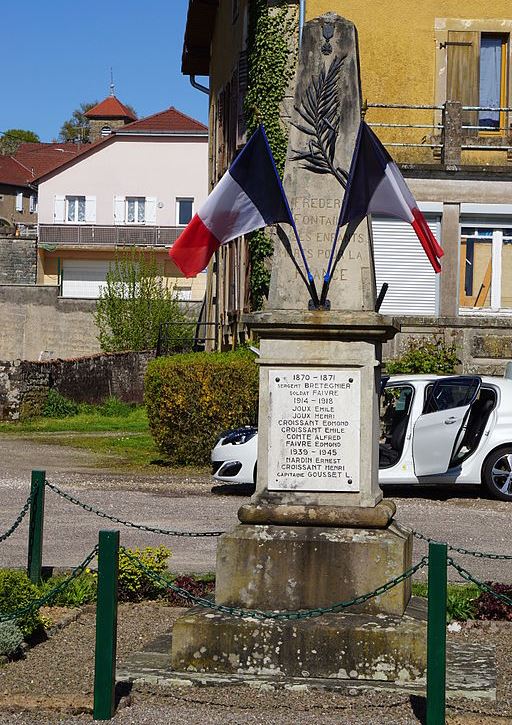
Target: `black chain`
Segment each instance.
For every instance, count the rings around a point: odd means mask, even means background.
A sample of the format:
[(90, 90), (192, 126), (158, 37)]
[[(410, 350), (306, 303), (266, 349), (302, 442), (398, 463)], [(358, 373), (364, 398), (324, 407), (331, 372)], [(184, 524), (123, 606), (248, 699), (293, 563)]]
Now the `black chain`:
[(512, 598), (497, 592), (487, 584), (476, 579), (472, 574), (462, 567), (449, 557), (447, 560), (449, 565), (453, 567), (464, 579), (471, 582), (477, 586), (482, 590), (508, 605), (512, 606)]
[(340, 602), (328, 607), (319, 607), (311, 609), (288, 611), (271, 611), (253, 610), (216, 604), (208, 599), (194, 596), (185, 589), (169, 582), (161, 575), (145, 566), (140, 560), (125, 548), (121, 547), (128, 559), (150, 578), (159, 583), (164, 587), (170, 589), (185, 600), (209, 609), (243, 618), (250, 617), (260, 619), (283, 620), (297, 620), (308, 619), (343, 610), (351, 606), (362, 604), (372, 598), (380, 595), (393, 588), (428, 564), (428, 556), (424, 557), (415, 565), (398, 576), (382, 585), (371, 592), (357, 597), (349, 601)]
[(83, 572), (98, 553), (98, 545), (96, 545), (86, 558), (76, 567), (72, 571), (68, 577), (42, 597), (33, 601), (26, 606), (9, 613), (0, 613), (0, 622), (16, 619), (40, 608), (49, 602), (58, 594), (69, 586), (71, 582)]
[(18, 516), (12, 525), (4, 534), (0, 535), (0, 543), (10, 537), (18, 527), (27, 513), (33, 499), (32, 493), (30, 493), (25, 503)]
[(191, 532), (171, 530), (139, 524), (124, 520), (100, 510), (88, 504), (83, 503), (78, 499), (60, 489), (46, 480), (46, 485), (61, 497), (89, 512), (93, 513), (100, 517), (107, 519), (115, 523), (128, 527), (140, 530), (164, 535), (180, 537), (217, 537), (226, 532), (222, 531)]
[[(448, 549), (464, 555), (469, 555), (478, 558), (486, 558), (494, 560), (512, 560), (512, 555), (504, 555), (493, 553), (480, 552), (476, 550), (466, 549), (462, 547), (458, 547), (447, 544)], [(418, 539), (429, 543), (438, 541), (413, 530), (413, 535)]]

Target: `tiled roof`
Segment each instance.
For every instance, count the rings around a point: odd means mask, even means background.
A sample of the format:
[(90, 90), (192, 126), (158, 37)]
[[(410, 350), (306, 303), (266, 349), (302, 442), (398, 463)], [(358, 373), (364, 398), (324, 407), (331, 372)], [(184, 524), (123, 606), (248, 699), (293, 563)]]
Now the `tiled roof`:
[(114, 96), (109, 96), (84, 114), (88, 118), (113, 118), (127, 118), (135, 121), (136, 117), (130, 109), (129, 109)]
[(125, 132), (154, 131), (183, 132), (200, 132), (207, 133), (208, 129), (204, 124), (179, 111), (175, 107), (171, 107), (163, 111), (126, 125), (118, 131), (124, 134)]
[(11, 156), (0, 156), (0, 182), (5, 184), (26, 186), (38, 176), (48, 172), (77, 155), (83, 149), (83, 145), (68, 143), (42, 143), (28, 142), (20, 145), (15, 154)]

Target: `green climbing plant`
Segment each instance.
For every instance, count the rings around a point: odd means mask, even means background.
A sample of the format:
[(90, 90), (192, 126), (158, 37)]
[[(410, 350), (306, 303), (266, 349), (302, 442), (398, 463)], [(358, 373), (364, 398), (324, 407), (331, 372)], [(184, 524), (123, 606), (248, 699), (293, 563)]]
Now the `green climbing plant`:
[[(249, 137), (260, 123), (263, 123), (279, 174), (283, 174), (286, 157), (288, 138), (287, 130), (281, 119), (281, 109), (286, 90), (294, 73), (296, 64), (296, 45), (297, 19), (295, 11), (285, 0), (281, 0), (269, 8), (267, 0), (251, 0), (249, 5), (248, 86), (244, 101), (244, 115)], [(249, 248), (251, 267), (250, 281), (251, 305), (253, 309), (260, 309), (268, 293), (270, 278), (270, 271), (268, 261), (273, 251), (273, 243), (271, 238), (261, 230), (250, 235)]]

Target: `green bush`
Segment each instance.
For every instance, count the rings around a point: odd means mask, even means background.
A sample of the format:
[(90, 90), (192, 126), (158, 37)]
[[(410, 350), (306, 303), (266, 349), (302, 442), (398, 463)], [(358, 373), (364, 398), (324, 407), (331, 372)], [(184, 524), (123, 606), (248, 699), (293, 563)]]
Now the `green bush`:
[[(97, 589), (97, 573), (86, 570), (70, 582), (66, 587), (51, 598), (48, 602), (48, 606), (77, 607), (95, 601)], [(40, 585), (40, 596), (45, 596), (70, 576), (65, 574), (52, 577)]]
[(189, 465), (203, 465), (209, 462), (211, 449), (220, 433), (226, 429), (256, 423), (258, 400), (258, 368), (250, 351), (242, 348), (234, 352), (222, 353), (194, 353), (161, 358), (150, 362), (145, 381), (145, 399), (151, 433), (159, 449), (168, 455), (171, 463)]
[(49, 389), (48, 395), (41, 412), (42, 416), (54, 418), (63, 418), (72, 416), (78, 414), (79, 410), (79, 404), (63, 396), (57, 391), (53, 389)]
[(399, 356), (386, 362), (385, 367), (386, 373), (391, 375), (404, 374), (454, 374), (456, 367), (460, 362), (455, 345), (445, 345), (441, 340), (431, 341), (421, 339), (409, 341), (407, 349)]
[(167, 560), (171, 555), (170, 550), (164, 546), (148, 547), (142, 550), (137, 549), (120, 549), (119, 556), (118, 592), (119, 600), (137, 602), (147, 599), (154, 599), (159, 597), (163, 591), (161, 586), (130, 559), (127, 553), (138, 560), (143, 566), (155, 574), (164, 574), (167, 570)]
[(12, 621), (0, 622), (0, 656), (4, 656), (11, 657), (17, 653), (21, 646), (24, 640), (23, 634), (20, 628)]
[[(29, 605), (40, 597), (39, 589), (31, 583), (25, 572), (6, 569), (0, 571), (0, 612), (6, 614), (10, 614)], [(38, 611), (36, 610), (20, 616), (14, 620), (25, 636), (29, 636), (42, 626), (42, 623)]]

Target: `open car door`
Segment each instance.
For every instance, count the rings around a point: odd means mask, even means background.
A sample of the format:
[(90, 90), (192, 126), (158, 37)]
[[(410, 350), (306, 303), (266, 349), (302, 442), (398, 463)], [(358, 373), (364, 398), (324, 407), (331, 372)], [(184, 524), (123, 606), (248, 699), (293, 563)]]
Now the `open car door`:
[(418, 477), (445, 473), (449, 469), (452, 457), (464, 433), (471, 406), (478, 394), (482, 380), (476, 376), (458, 376), (444, 378), (436, 381), (427, 395), (423, 411), (415, 423), (413, 434), (413, 457), (415, 474)]

